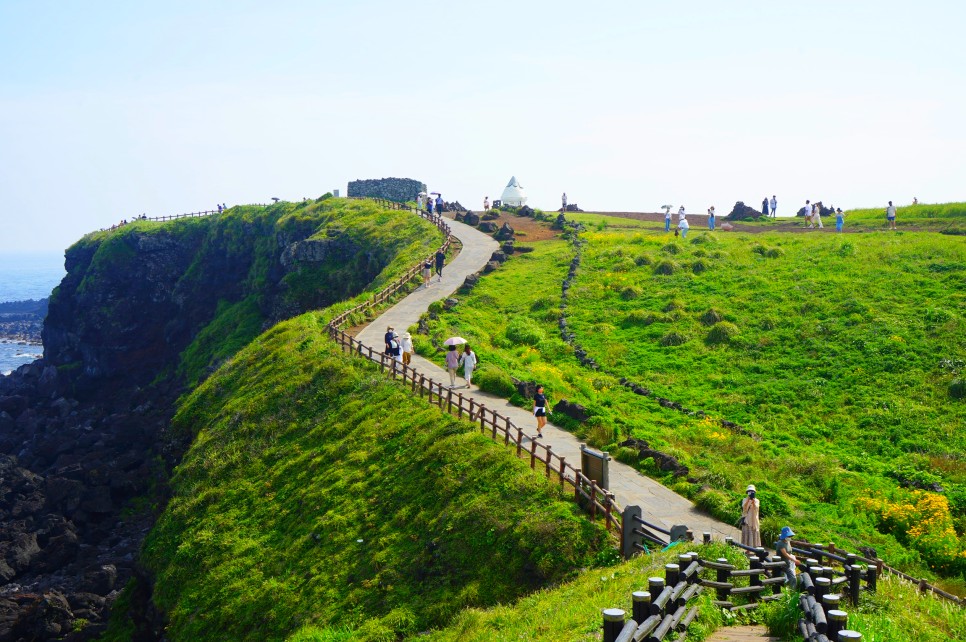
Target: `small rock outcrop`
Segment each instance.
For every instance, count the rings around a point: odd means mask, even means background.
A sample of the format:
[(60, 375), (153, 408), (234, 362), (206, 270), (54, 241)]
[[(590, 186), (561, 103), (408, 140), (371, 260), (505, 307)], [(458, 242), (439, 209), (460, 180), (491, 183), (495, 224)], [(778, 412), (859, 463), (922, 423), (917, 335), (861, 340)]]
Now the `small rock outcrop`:
[(479, 215), (473, 212), (466, 212), (463, 217), (463, 222), (468, 225), (475, 226), (479, 225), (481, 219)]
[(732, 220), (742, 220), (753, 219), (763, 215), (760, 211), (746, 205), (741, 201), (737, 201), (732, 211), (725, 217)]
[(500, 241), (504, 241), (513, 240), (515, 235), (515, 231), (508, 223), (504, 223), (500, 228), (496, 234), (495, 238)]
[(486, 221), (488, 222), (483, 222), (478, 225), (478, 229), (486, 233), (491, 234), (497, 232), (498, 228), (499, 229), (495, 222), (490, 221)]
[(579, 404), (569, 401), (565, 399), (561, 399), (553, 408), (554, 413), (565, 415), (581, 423), (586, 422), (590, 417), (590, 415), (585, 407)]
[(644, 459), (649, 457), (653, 459), (657, 468), (662, 471), (666, 472), (670, 472), (676, 477), (687, 477), (689, 473), (689, 468), (678, 461), (675, 457), (650, 448), (646, 441), (634, 438), (630, 438), (621, 443), (620, 446), (633, 449), (638, 451), (640, 459)]

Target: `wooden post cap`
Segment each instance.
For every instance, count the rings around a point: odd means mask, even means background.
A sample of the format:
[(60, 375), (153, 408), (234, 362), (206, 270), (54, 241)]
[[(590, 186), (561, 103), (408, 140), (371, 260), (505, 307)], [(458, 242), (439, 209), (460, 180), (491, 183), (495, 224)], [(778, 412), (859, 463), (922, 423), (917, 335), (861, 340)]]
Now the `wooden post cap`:
[(624, 621), (625, 615), (625, 611), (621, 609), (615, 608), (609, 608), (602, 611), (604, 621), (611, 622), (620, 622)]
[(852, 630), (842, 630), (838, 632), (838, 642), (844, 642), (856, 640), (861, 640), (863, 636), (859, 632)]
[(847, 613), (840, 610), (833, 609), (828, 611), (827, 616), (830, 621), (845, 622), (847, 621)]
[(650, 592), (644, 591), (636, 591), (632, 593), (632, 598), (634, 602), (651, 602), (651, 596)]

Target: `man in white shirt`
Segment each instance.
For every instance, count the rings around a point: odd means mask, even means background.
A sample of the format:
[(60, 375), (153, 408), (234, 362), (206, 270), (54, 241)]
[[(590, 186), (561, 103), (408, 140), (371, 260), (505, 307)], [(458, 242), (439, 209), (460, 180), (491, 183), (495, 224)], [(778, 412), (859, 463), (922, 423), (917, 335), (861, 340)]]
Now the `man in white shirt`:
[(808, 228), (813, 228), (812, 219), (812, 207), (810, 203), (810, 200), (806, 200), (805, 207), (804, 205), (806, 223)]
[(682, 204), (679, 209), (677, 214), (678, 218), (678, 222), (679, 224), (681, 220), (685, 218), (686, 214), (685, 213), (685, 208)]
[(776, 217), (777, 205), (777, 200), (774, 194), (770, 200), (770, 208), (771, 212), (770, 213), (772, 217)]
[(889, 205), (886, 211), (886, 216), (889, 227), (892, 230), (896, 230), (896, 208), (890, 200)]

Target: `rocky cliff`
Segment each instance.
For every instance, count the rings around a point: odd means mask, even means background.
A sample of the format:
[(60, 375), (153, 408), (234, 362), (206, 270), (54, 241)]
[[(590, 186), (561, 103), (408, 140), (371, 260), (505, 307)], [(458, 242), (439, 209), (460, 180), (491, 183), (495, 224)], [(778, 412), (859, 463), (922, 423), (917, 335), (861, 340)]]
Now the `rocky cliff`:
[(369, 202), (321, 201), (235, 209), (221, 215), (162, 224), (146, 221), (86, 237), (66, 251), (66, 276), (51, 297), (43, 334), (46, 357), (0, 379), (0, 580), (0, 640), (92, 639), (104, 631), (105, 617), (120, 588), (136, 573), (138, 548), (165, 499), (166, 476), (188, 445), (168, 431), (176, 398), (275, 321), (359, 293), (394, 260), (406, 262), (436, 240), (433, 233), (408, 214), (377, 211)]

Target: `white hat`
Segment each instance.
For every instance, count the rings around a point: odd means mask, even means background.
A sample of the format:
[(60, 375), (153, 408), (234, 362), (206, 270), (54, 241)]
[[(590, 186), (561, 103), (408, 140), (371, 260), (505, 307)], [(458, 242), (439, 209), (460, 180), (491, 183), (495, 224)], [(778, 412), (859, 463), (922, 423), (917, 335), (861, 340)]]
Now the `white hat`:
[(756, 493), (756, 488), (754, 484), (749, 484), (746, 490), (746, 492), (755, 491)]

